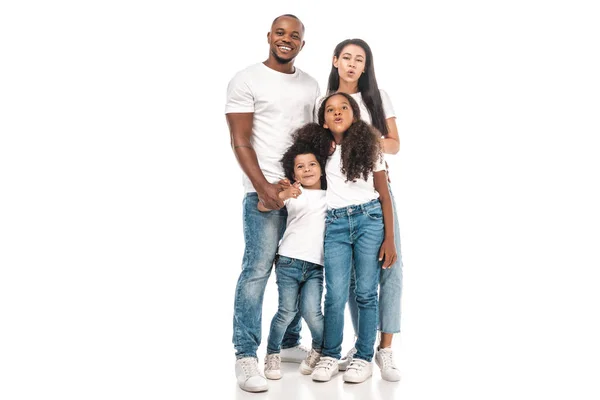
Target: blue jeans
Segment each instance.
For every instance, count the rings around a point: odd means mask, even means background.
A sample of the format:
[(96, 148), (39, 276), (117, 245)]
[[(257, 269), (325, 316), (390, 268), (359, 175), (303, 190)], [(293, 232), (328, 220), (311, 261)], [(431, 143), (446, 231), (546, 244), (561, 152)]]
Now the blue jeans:
[(326, 282), (324, 343), (322, 355), (340, 359), (344, 322), (344, 309), (348, 298), (351, 272), (353, 264), (356, 276), (356, 299), (358, 307), (358, 338), (355, 345), (357, 352), (354, 357), (368, 361), (372, 360), (377, 329), (378, 309), (377, 289), (381, 264), (377, 258), (384, 236), (383, 216), (380, 203), (377, 199), (367, 203), (329, 210), (326, 217), (326, 225), (324, 249), (325, 253), (325, 278)]
[(265, 288), (271, 272), (278, 245), (286, 226), (287, 212), (285, 208), (262, 213), (257, 209), (258, 197), (257, 193), (246, 193), (243, 202), (243, 222), (245, 245), (242, 267), (242, 271), (238, 279), (235, 293), (233, 327), (233, 341), (237, 358), (250, 357), (256, 357), (256, 352), (261, 342), (262, 308)]
[(311, 332), (312, 338), (312, 348), (320, 352), (322, 348), (324, 321), (321, 306), (323, 287), (323, 266), (308, 262), (279, 255), (276, 264), (276, 273), (279, 298), (278, 310), (272, 320), (267, 345), (267, 354), (279, 353), (283, 337), (286, 330), (298, 313), (304, 318)]
[[(400, 333), (401, 307), (402, 281), (402, 268), (403, 266), (401, 252), (400, 234), (395, 201), (391, 189), (388, 184), (392, 200), (394, 223), (394, 231), (395, 245), (398, 257), (396, 262), (389, 269), (380, 269), (379, 286), (379, 329), (385, 333)], [(355, 290), (356, 285), (354, 271), (351, 275), (349, 299), (348, 305), (355, 333), (358, 333), (358, 307), (356, 299)]]

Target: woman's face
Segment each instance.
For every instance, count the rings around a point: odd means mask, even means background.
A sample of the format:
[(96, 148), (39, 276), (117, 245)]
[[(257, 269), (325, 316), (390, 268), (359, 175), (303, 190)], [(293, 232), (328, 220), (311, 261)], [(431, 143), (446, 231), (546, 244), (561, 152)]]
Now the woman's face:
[(356, 82), (365, 70), (366, 56), (365, 52), (359, 45), (349, 44), (342, 49), (339, 58), (334, 56), (333, 60), (333, 64), (338, 70), (339, 75), (342, 80), (349, 82)]

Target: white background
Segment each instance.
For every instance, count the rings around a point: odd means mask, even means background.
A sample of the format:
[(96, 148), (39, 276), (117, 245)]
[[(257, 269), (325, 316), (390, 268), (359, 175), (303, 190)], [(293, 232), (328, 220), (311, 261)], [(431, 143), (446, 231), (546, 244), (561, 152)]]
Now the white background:
[[(398, 393), (400, 398), (597, 398), (600, 367), (598, 270), (600, 237), (598, 136), (600, 132), (599, 14), (591, 1), (400, 1), (394, 11), (380, 1), (216, 2), (210, 9), (193, 1), (2, 2), (0, 13), (0, 395), (4, 399), (106, 399), (153, 398), (208, 399), (206, 388), (221, 390), (223, 399), (235, 393), (231, 336), (233, 294), (243, 251), (241, 220), (242, 187), (239, 168), (229, 146), (229, 135), (223, 114), (226, 84), (236, 71), (268, 57), (266, 35), (275, 16), (294, 13), (306, 24), (306, 44), (295, 65), (314, 76), (324, 92), (333, 49), (343, 38), (360, 37), (372, 46), (379, 85), (390, 93), (397, 115), (402, 151), (392, 162), (393, 187), (398, 204), (405, 269), (402, 336), (394, 341), (404, 377)], [(276, 304), (274, 280), (268, 286), (264, 311), (266, 328)]]

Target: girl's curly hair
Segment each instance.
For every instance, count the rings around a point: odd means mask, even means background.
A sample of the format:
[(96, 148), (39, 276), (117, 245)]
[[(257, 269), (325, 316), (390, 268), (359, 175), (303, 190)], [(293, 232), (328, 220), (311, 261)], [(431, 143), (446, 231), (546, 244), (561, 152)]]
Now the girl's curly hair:
[[(325, 161), (328, 156), (323, 157), (311, 141), (300, 139), (302, 140), (295, 140), (293, 144), (286, 150), (281, 160), (283, 167), (285, 176), (291, 183), (295, 183), (295, 176), (294, 172), (295, 168), (295, 159), (297, 155), (308, 154), (314, 154), (316, 159), (320, 166), (323, 175), (321, 178), (321, 189), (326, 190), (326, 180), (324, 176), (325, 170)], [(325, 129), (315, 124), (310, 123), (304, 126), (295, 133), (296, 137), (301, 133), (305, 138), (309, 131), (310, 131), (316, 127), (322, 131)], [(318, 133), (314, 133), (315, 137)], [(320, 132), (321, 136), (324, 133)], [(313, 125), (310, 127), (307, 125)]]
[(379, 138), (370, 125), (360, 119), (360, 109), (358, 104), (349, 94), (338, 92), (325, 97), (321, 103), (318, 113), (318, 124), (307, 124), (296, 133), (295, 141), (304, 141), (312, 144), (321, 157), (325, 159), (336, 149), (332, 144), (334, 138), (331, 132), (323, 127), (325, 123), (325, 105), (330, 98), (336, 95), (341, 95), (345, 97), (352, 108), (354, 121), (343, 136), (341, 152), (341, 172), (345, 174), (348, 181), (354, 181), (361, 178), (366, 181), (373, 170), (377, 161), (383, 161)]

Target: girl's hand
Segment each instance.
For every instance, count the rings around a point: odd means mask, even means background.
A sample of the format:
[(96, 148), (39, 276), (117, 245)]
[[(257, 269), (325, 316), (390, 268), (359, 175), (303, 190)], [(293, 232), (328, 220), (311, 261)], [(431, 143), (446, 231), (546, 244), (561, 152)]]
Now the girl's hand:
[(382, 269), (392, 268), (391, 267), (397, 259), (397, 254), (394, 242), (391, 240), (384, 239), (380, 249), (379, 256), (379, 261), (383, 260)]

